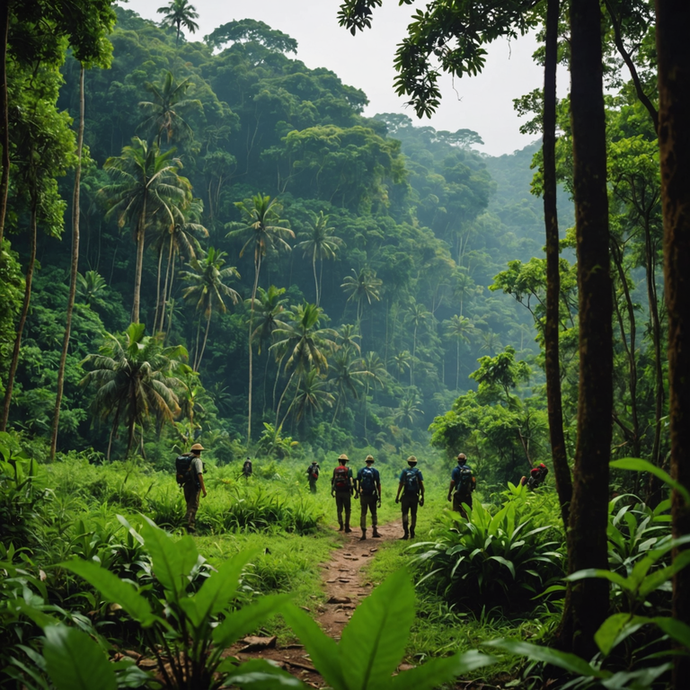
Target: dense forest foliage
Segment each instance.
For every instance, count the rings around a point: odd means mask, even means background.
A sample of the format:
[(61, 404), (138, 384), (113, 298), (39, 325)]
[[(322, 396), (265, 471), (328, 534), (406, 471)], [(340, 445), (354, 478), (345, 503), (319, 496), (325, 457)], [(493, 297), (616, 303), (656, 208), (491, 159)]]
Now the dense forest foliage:
[[(110, 0), (11, 0), (0, 7), (0, 165), (0, 573), (0, 687), (305, 687), (258, 658), (243, 665), (224, 651), (257, 628), (305, 645), (322, 680), (332, 688), (435, 687), (463, 675), (513, 687), (687, 688), (690, 683), (690, 510), (687, 408), (690, 235), (690, 53), (685, 45), (690, 9), (682, 0), (478, 0), (468, 3), (433, 0), (413, 20), (396, 53), (397, 88), (421, 118), (438, 107), (440, 71), (459, 77), (483, 70), (485, 46), (497, 38), (538, 31), (545, 87), (514, 102), (536, 143), (508, 156), (483, 156), (473, 130), (438, 131), (397, 112), (364, 117), (367, 96), (328, 70), (300, 63), (294, 38), (255, 19), (232, 20), (196, 41), (196, 9), (186, 0), (170, 0), (157, 24)], [(385, 485), (382, 521), (395, 520), (400, 466), (411, 453), (421, 457), (427, 494), (414, 544), (387, 542), (365, 567), (368, 579), (381, 584), (353, 615), (337, 647), (309, 619), (325, 604), (318, 564), (351, 538), (329, 530), (330, 498), (305, 492), (307, 462), (331, 462), (342, 452), (374, 455)], [(173, 473), (176, 456), (202, 442), (210, 497), (199, 508), (197, 535), (174, 539), (187, 519)], [(456, 514), (445, 501), (449, 472), (459, 451), (466, 453), (479, 481), (473, 505)], [(342, 0), (337, 20), (354, 34), (369, 27), (381, 0)], [(570, 72), (570, 95), (558, 101), (554, 75), (560, 63)], [(362, 667), (348, 665), (355, 637), (369, 650)], [(549, 477), (540, 487), (518, 481), (542, 464)], [(390, 679), (403, 655), (425, 665)], [(245, 455), (257, 460), (253, 477), (240, 475)]]

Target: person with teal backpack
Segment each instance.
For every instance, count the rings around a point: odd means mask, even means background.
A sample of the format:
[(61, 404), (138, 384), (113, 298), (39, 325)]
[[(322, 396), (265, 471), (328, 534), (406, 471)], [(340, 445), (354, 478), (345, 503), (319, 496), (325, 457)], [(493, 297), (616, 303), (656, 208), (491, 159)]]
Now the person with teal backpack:
[(373, 456), (368, 455), (365, 460), (366, 466), (360, 469), (355, 480), (355, 498), (359, 497), (361, 508), (361, 517), (360, 524), (362, 532), (361, 540), (366, 540), (366, 526), (367, 510), (371, 511), (372, 532), (372, 536), (376, 538), (381, 536), (377, 529), (377, 506), (380, 507), (381, 503), (381, 490), (380, 475), (377, 469), (373, 468), (374, 460)]
[[(417, 459), (415, 456), (410, 456), (407, 461), (409, 466), (401, 472), (395, 503), (401, 503), (402, 513), (402, 523), (404, 534), (401, 539), (405, 540), (415, 537), (415, 532), (417, 512), (417, 508), (424, 505), (424, 490), (423, 477), (421, 471), (416, 467)], [(408, 512), (410, 517), (408, 526)]]
[(453, 501), (453, 510), (460, 513), (467, 520), (466, 506), (472, 509), (472, 494), (476, 487), (476, 479), (470, 467), (466, 464), (467, 460), (465, 453), (460, 453), (457, 459), (458, 465), (452, 470), (448, 494), (448, 501)]

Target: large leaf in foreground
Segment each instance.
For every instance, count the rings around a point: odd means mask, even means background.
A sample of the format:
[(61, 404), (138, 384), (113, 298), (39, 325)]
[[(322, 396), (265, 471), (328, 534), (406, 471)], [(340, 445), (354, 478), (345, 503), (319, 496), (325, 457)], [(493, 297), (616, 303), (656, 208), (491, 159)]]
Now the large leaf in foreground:
[(380, 688), (389, 681), (393, 673), (402, 660), (415, 614), (415, 594), (408, 571), (402, 568), (392, 574), (365, 599), (355, 611), (350, 621), (343, 631), (339, 648), (341, 663), (350, 690), (363, 690), (367, 688)]
[(462, 654), (457, 654), (451, 657), (433, 659), (414, 669), (403, 672), (391, 679), (389, 683), (390, 690), (429, 690), (445, 683), (451, 682), (460, 676), (470, 673), (475, 669), (490, 665), (496, 662), (496, 658), (473, 650)]
[(98, 644), (85, 633), (77, 629), (61, 625), (46, 627), (45, 632), (46, 639), (43, 650), (48, 674), (58, 690), (116, 690), (117, 686), (114, 670)]
[(230, 646), (241, 637), (253, 631), (268, 618), (275, 614), (280, 613), (282, 608), (289, 600), (289, 595), (283, 594), (281, 595), (269, 595), (261, 596), (257, 601), (227, 615), (223, 622), (213, 630), (213, 640), (215, 645), (222, 648)]

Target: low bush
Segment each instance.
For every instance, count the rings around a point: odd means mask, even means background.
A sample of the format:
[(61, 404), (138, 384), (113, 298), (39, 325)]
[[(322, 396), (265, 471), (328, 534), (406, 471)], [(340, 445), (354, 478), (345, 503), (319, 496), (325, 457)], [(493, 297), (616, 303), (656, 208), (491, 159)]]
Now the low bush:
[(434, 540), (415, 544), (409, 548), (414, 555), (413, 564), (420, 576), (418, 583), (437, 592), (450, 602), (475, 611), (500, 606), (518, 608), (535, 596), (545, 591), (550, 584), (563, 576), (561, 543), (550, 539), (559, 532), (551, 525), (533, 526), (533, 520), (522, 515), (523, 502), (519, 499), (510, 499), (494, 516), (476, 500), (468, 520), (451, 511), (445, 511), (429, 534)]

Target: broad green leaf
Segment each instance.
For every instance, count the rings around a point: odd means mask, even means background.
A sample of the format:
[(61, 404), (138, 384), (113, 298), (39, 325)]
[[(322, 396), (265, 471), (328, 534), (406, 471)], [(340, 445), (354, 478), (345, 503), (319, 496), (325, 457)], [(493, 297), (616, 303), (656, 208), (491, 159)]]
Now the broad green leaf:
[(594, 667), (576, 655), (516, 640), (497, 639), (484, 644), (516, 655), (524, 656), (534, 661), (552, 664), (572, 673), (576, 673), (583, 676), (603, 679), (609, 677), (612, 673)]
[(173, 593), (177, 599), (184, 595), (188, 582), (188, 577), (198, 558), (198, 553), (192, 537), (186, 536), (176, 542), (168, 535), (147, 518), (147, 523), (142, 526), (142, 535), (152, 560), (154, 573), (165, 589)]
[(675, 548), (690, 542), (690, 535), (685, 535), (677, 539), (672, 539), (664, 540), (664, 543), (660, 547), (650, 551), (647, 555), (636, 563), (628, 579), (633, 583), (632, 588), (638, 587), (645, 577), (652, 566), (661, 558), (670, 551)]
[(607, 570), (590, 568), (578, 571), (566, 577), (565, 579), (572, 582), (589, 578), (593, 578), (606, 579), (618, 585), (626, 591), (631, 591), (633, 588), (630, 582), (625, 578), (617, 573)]
[(59, 564), (64, 568), (80, 576), (100, 592), (101, 596), (107, 601), (118, 603), (135, 620), (141, 623), (142, 627), (148, 627), (156, 621), (156, 617), (153, 613), (148, 601), (136, 591), (133, 585), (122, 580), (112, 573), (94, 562), (81, 560), (74, 560)]
[(289, 595), (284, 594), (280, 595), (269, 595), (260, 597), (257, 601), (227, 615), (221, 624), (216, 627), (213, 632), (213, 641), (217, 647), (225, 648), (231, 645), (241, 637), (253, 631), (267, 618), (277, 613), (282, 613), (281, 609), (289, 599)]
[(196, 621), (192, 618), (193, 624), (198, 627), (202, 620), (211, 615), (215, 615), (225, 608), (235, 596), (238, 589), (242, 571), (248, 562), (257, 554), (257, 550), (251, 550), (239, 554), (225, 561), (218, 570), (207, 579), (194, 597), (199, 617)]
[(350, 621), (343, 631), (339, 647), (342, 668), (347, 670), (346, 679), (351, 690), (375, 689), (381, 687), (390, 680), (392, 674), (402, 660), (415, 614), (415, 593), (407, 569), (400, 569), (392, 574), (357, 607)]
[(668, 635), (677, 642), (681, 644), (690, 650), (690, 626), (678, 620), (668, 617), (657, 617), (651, 620)]
[(334, 690), (349, 690), (341, 664), (338, 647), (335, 641), (324, 633), (313, 619), (304, 612), (292, 604), (289, 604), (282, 613), (283, 617), (307, 649), (315, 666), (326, 681)]
[(649, 594), (657, 589), (672, 578), (675, 574), (690, 564), (690, 550), (686, 550), (679, 553), (674, 559), (672, 564), (664, 568), (658, 570), (645, 577), (639, 588), (639, 597), (644, 600)]
[(645, 624), (648, 620), (632, 616), (628, 613), (620, 613), (609, 616), (599, 628), (594, 637), (596, 643), (602, 653), (606, 656), (624, 639)]
[(479, 668), (490, 665), (496, 662), (497, 658), (474, 651), (458, 654), (451, 657), (434, 659), (414, 669), (403, 672), (391, 679), (389, 686), (391, 690), (424, 690), (434, 688), (444, 683), (451, 682), (459, 676), (467, 674)]
[(669, 671), (673, 667), (673, 663), (665, 663), (660, 666), (643, 668), (635, 671), (620, 671), (612, 675), (607, 679), (601, 681), (601, 685), (608, 690), (626, 690), (629, 688), (636, 690), (646, 690), (653, 687), (656, 680), (661, 676)]
[(514, 579), (516, 574), (515, 569), (514, 564), (510, 561), (500, 556), (490, 556), (488, 560), (494, 560), (498, 562), (507, 567), (511, 574)]
[(625, 458), (610, 462), (610, 466), (619, 469), (648, 472), (659, 478), (670, 487), (678, 492), (683, 498), (686, 505), (690, 505), (690, 492), (681, 484), (672, 478), (667, 472), (648, 461), (637, 458)]
[(48, 674), (58, 690), (116, 690), (117, 686), (114, 670), (107, 658), (96, 642), (80, 630), (62, 625), (46, 627), (45, 632), (46, 639), (43, 650)]
[(59, 624), (59, 620), (32, 606), (22, 599), (18, 599), (12, 604), (37, 625), (42, 628)]
[[(263, 659), (254, 659), (240, 665), (229, 672), (222, 687), (230, 685), (257, 690), (272, 690), (276, 688), (292, 688), (301, 690), (307, 687), (300, 680)], [(224, 671), (222, 665), (218, 671)]]

